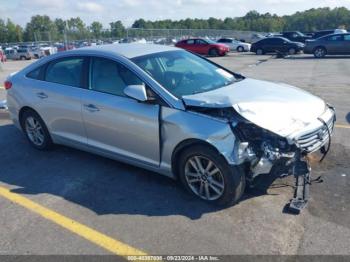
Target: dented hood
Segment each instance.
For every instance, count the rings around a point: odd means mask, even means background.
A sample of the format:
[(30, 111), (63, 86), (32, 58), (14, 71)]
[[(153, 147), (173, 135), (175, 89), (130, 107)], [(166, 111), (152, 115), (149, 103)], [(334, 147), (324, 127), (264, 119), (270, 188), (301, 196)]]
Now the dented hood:
[(216, 108), (232, 107), (242, 116), (246, 119), (259, 126), (282, 136), (287, 136), (303, 128), (318, 118), (325, 110), (325, 102), (321, 99), (301, 89), (285, 84), (281, 84), (247, 78), (246, 79), (218, 89), (193, 95), (183, 96), (183, 100), (186, 105), (199, 107)]

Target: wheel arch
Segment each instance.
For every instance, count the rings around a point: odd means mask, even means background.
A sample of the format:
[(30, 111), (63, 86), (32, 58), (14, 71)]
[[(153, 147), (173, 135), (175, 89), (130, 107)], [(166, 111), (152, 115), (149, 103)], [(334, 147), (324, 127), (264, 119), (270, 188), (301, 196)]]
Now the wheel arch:
[(240, 48), (244, 50), (243, 51), (245, 50), (244, 46), (240, 45), (238, 45), (236, 49), (238, 51)]
[(208, 142), (207, 141), (195, 138), (190, 138), (192, 139), (188, 139), (184, 140), (177, 144), (172, 154), (171, 161), (171, 165), (172, 173), (174, 174), (175, 178), (178, 178), (178, 172), (179, 172), (177, 163), (182, 152), (190, 147), (197, 145), (201, 145), (206, 146), (213, 149), (214, 150), (221, 156), (223, 156), (215, 146)]
[(41, 117), (39, 113), (34, 109), (33, 108), (28, 106), (25, 106), (23, 107), (19, 110), (18, 117), (19, 122), (22, 129), (24, 129), (23, 123), (23, 119), (22, 119), (25, 112), (32, 111), (39, 115)]
[(312, 51), (313, 54), (317, 48), (321, 48), (325, 50), (327, 55), (327, 51), (328, 52), (326, 47), (323, 45), (319, 45), (315, 47), (314, 47)]

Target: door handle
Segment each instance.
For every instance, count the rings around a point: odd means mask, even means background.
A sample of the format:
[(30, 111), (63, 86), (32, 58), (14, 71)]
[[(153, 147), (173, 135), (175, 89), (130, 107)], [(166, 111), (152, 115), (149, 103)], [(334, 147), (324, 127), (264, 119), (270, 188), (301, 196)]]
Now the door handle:
[(48, 94), (47, 96), (44, 92), (40, 92), (36, 94), (37, 96), (38, 97), (42, 99), (44, 99), (48, 98)]
[(89, 111), (90, 112), (95, 112), (100, 111), (99, 108), (92, 104), (84, 104), (85, 109)]

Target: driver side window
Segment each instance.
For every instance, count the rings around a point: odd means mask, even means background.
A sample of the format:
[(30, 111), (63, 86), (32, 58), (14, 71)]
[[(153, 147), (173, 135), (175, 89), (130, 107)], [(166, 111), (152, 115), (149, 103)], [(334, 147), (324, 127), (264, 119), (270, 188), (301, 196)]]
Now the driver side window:
[(201, 45), (205, 45), (208, 44), (204, 41), (200, 39), (197, 39), (196, 42), (196, 44)]
[(96, 91), (110, 94), (120, 96), (125, 96), (124, 91), (125, 87), (129, 85), (137, 85), (142, 84), (142, 81), (132, 72), (128, 69), (122, 65), (112, 60), (107, 59), (103, 58), (98, 58), (96, 57), (91, 59), (90, 68), (89, 89)]

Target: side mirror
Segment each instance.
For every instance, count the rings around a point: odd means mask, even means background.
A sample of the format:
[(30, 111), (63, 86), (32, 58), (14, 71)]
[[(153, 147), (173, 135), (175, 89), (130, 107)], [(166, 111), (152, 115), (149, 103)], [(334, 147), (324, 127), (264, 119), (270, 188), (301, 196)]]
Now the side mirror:
[(124, 90), (124, 94), (138, 101), (143, 102), (147, 101), (148, 100), (146, 91), (146, 87), (143, 85), (128, 85)]

